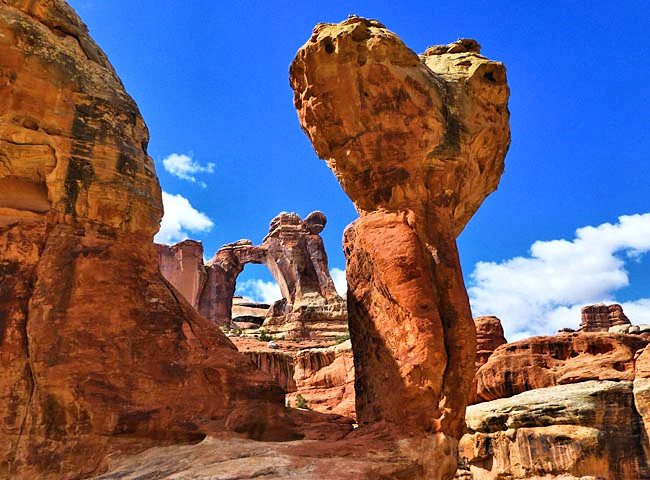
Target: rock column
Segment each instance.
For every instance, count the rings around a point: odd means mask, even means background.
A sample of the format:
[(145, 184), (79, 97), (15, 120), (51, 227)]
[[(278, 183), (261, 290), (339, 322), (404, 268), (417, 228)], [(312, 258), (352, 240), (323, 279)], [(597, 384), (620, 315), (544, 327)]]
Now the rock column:
[(349, 324), (355, 360), (357, 416), (360, 424), (384, 422), (412, 432), (443, 433), (450, 448), (462, 433), (465, 406), (473, 378), (476, 347), (475, 332), (458, 256), (455, 239), (488, 194), (497, 188), (510, 138), (507, 103), (509, 93), (503, 65), (480, 56), (480, 47), (474, 40), (462, 40), (450, 45), (431, 48), (419, 57), (378, 21), (352, 17), (339, 24), (318, 24), (309, 40), (298, 52), (290, 68), (290, 80), (301, 125), (320, 157), (325, 159), (361, 215), (344, 233), (344, 246), (347, 262)]

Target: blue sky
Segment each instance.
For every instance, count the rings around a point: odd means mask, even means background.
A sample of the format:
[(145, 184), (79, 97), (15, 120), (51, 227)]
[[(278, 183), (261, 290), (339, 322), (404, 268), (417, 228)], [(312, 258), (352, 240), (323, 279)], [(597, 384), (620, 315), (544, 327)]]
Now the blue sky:
[[(503, 321), (510, 338), (553, 331), (561, 326), (578, 326), (580, 305), (594, 301), (621, 301), (634, 323), (650, 323), (650, 237), (643, 239), (650, 221), (650, 161), (650, 33), (648, 1), (590, 2), (423, 2), (370, 2), (261, 2), (70, 0), (108, 56), (140, 108), (151, 133), (149, 152), (155, 160), (162, 187), (178, 213), (190, 206), (204, 215), (185, 215), (184, 233), (204, 242), (208, 258), (223, 244), (245, 237), (260, 242), (271, 218), (281, 211), (294, 211), (304, 216), (319, 208), (330, 218), (323, 235), (332, 268), (344, 269), (340, 236), (357, 214), (324, 162), (318, 159), (298, 124), (288, 80), (288, 66), (298, 48), (309, 38), (313, 26), (320, 21), (337, 22), (353, 13), (379, 19), (417, 52), (464, 37), (477, 38), (485, 55), (506, 65), (510, 87), (512, 143), (499, 190), (488, 198), (459, 239), (460, 254), (475, 313), (497, 313)], [(250, 286), (272, 279), (264, 269), (247, 267), (240, 278)], [(585, 240), (575, 230), (591, 225), (597, 233)]]

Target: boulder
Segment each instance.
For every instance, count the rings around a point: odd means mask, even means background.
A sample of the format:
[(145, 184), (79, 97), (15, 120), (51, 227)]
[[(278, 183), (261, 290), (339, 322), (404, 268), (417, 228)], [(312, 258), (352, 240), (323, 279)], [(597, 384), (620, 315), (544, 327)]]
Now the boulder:
[(541, 388), (516, 395), (510, 398), (491, 401), (468, 407), (466, 415), (468, 433), (462, 439), (459, 446), (460, 463), (465, 467), (457, 478), (470, 478), (477, 480), (500, 478), (534, 479), (543, 478), (559, 478), (566, 479), (593, 478), (630, 480), (649, 477), (647, 457), (642, 446), (648, 441), (642, 436), (641, 420), (635, 408), (632, 381), (587, 381), (574, 384)]
[(479, 54), (477, 43), (470, 49), (433, 49), (419, 57), (379, 22), (354, 16), (338, 24), (318, 24), (291, 64), (290, 79), (300, 123), (319, 157), (325, 160), (356, 207), (361, 217), (345, 230), (344, 247), (347, 264), (349, 326), (354, 355), (357, 420), (362, 427), (382, 421), (398, 436), (433, 438), (444, 446), (422, 464), (423, 471), (411, 478), (442, 478), (452, 474), (443, 458), (455, 457), (455, 443), (464, 429), (464, 413), (473, 378), (476, 349), (475, 329), (464, 284), (455, 240), (487, 195), (497, 188), (509, 142), (508, 90), (504, 66)]

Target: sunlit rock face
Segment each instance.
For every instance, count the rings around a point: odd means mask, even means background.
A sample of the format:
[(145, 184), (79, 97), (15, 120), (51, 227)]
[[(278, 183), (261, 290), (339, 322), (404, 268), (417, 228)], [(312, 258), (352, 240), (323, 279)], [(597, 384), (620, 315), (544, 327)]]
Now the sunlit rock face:
[[(349, 325), (354, 354), (357, 419), (362, 426), (382, 421), (405, 430), (444, 437), (450, 457), (454, 458), (455, 440), (463, 433), (465, 404), (472, 385), (476, 348), (475, 331), (461, 271), (455, 239), (488, 194), (495, 190), (504, 168), (504, 158), (510, 143), (508, 101), (509, 92), (504, 65), (481, 56), (477, 42), (466, 39), (447, 46), (433, 47), (419, 57), (378, 21), (352, 17), (339, 24), (317, 24), (309, 41), (298, 51), (289, 72), (299, 119), (317, 154), (326, 161), (361, 215), (344, 233), (344, 248), (347, 260)], [(430, 478), (449, 475), (442, 465), (443, 450), (424, 463), (440, 465)]]
[(160, 275), (153, 239), (162, 215), (161, 193), (152, 160), (147, 153), (148, 132), (141, 116), (106, 57), (87, 34), (87, 28), (65, 2), (58, 0), (29, 1), (3, 0), (0, 4), (0, 292), (0, 478), (75, 478), (103, 469), (107, 452), (137, 450), (153, 444), (201, 439), (206, 433), (230, 429), (259, 438), (290, 438), (283, 417), (283, 392), (271, 379), (256, 370), (212, 324), (200, 317)]
[(464, 474), (457, 477), (475, 480), (485, 480), (497, 478), (535, 479), (578, 479), (589, 478), (627, 480), (649, 478), (650, 474), (644, 448), (647, 443), (647, 437), (639, 415), (635, 408), (632, 381), (587, 381), (578, 383), (536, 389), (507, 398), (474, 405), (467, 409), (467, 433), (460, 442), (460, 453)]
[(476, 367), (477, 369), (487, 362), (489, 358), (496, 349), (507, 342), (505, 338), (503, 329), (499, 318), (492, 316), (482, 316), (474, 318), (477, 336), (477, 346)]
[(587, 305), (581, 309), (581, 321), (579, 330), (586, 332), (608, 332), (611, 327), (622, 327), (629, 326), (631, 323), (623, 311), (622, 306), (618, 304), (604, 305), (605, 304)]
[(508, 397), (534, 389), (591, 380), (633, 380), (635, 376), (635, 353), (646, 346), (648, 341), (640, 336), (609, 333), (563, 333), (552, 336), (538, 336), (506, 344), (498, 347), (476, 374), (477, 395), (473, 403)]

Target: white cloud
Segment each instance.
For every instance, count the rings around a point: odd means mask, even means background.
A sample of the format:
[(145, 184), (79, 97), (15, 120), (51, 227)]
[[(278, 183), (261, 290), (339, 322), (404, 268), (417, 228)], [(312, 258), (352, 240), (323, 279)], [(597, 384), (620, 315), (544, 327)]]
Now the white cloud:
[(194, 161), (191, 155), (179, 154), (173, 153), (163, 159), (163, 166), (169, 173), (179, 178), (196, 183), (204, 188), (207, 186), (204, 181), (199, 181), (195, 175), (199, 173), (213, 173), (215, 165), (214, 163), (209, 163), (204, 166), (198, 162)]
[(194, 233), (209, 231), (214, 224), (211, 219), (204, 214), (195, 209), (186, 198), (178, 194), (173, 195), (163, 191), (162, 196), (164, 211), (164, 215), (161, 222), (161, 228), (154, 238), (156, 243), (172, 244), (188, 238), (187, 231)]
[(347, 288), (346, 271), (338, 268), (333, 268), (329, 271), (331, 276), (338, 294), (342, 296), (346, 294)]
[[(615, 224), (605, 223), (596, 227), (588, 226), (577, 229), (574, 240), (537, 241), (531, 247), (529, 256), (517, 257), (499, 262), (479, 262), (470, 276), (468, 292), (474, 316), (492, 314), (501, 318), (508, 341), (533, 335), (554, 333), (558, 328), (567, 327), (577, 328), (580, 318), (580, 307), (594, 303), (615, 303), (614, 292), (629, 285), (629, 278), (625, 266), (626, 261), (640, 261), (642, 255), (650, 250), (650, 213), (640, 215), (621, 216)], [(650, 299), (641, 299), (622, 304), (632, 323), (650, 322)]]
[(255, 301), (271, 304), (276, 301), (283, 298), (279, 287), (276, 282), (272, 281), (267, 282), (260, 279), (251, 279), (240, 282), (237, 282), (237, 289), (236, 294), (249, 298)]

